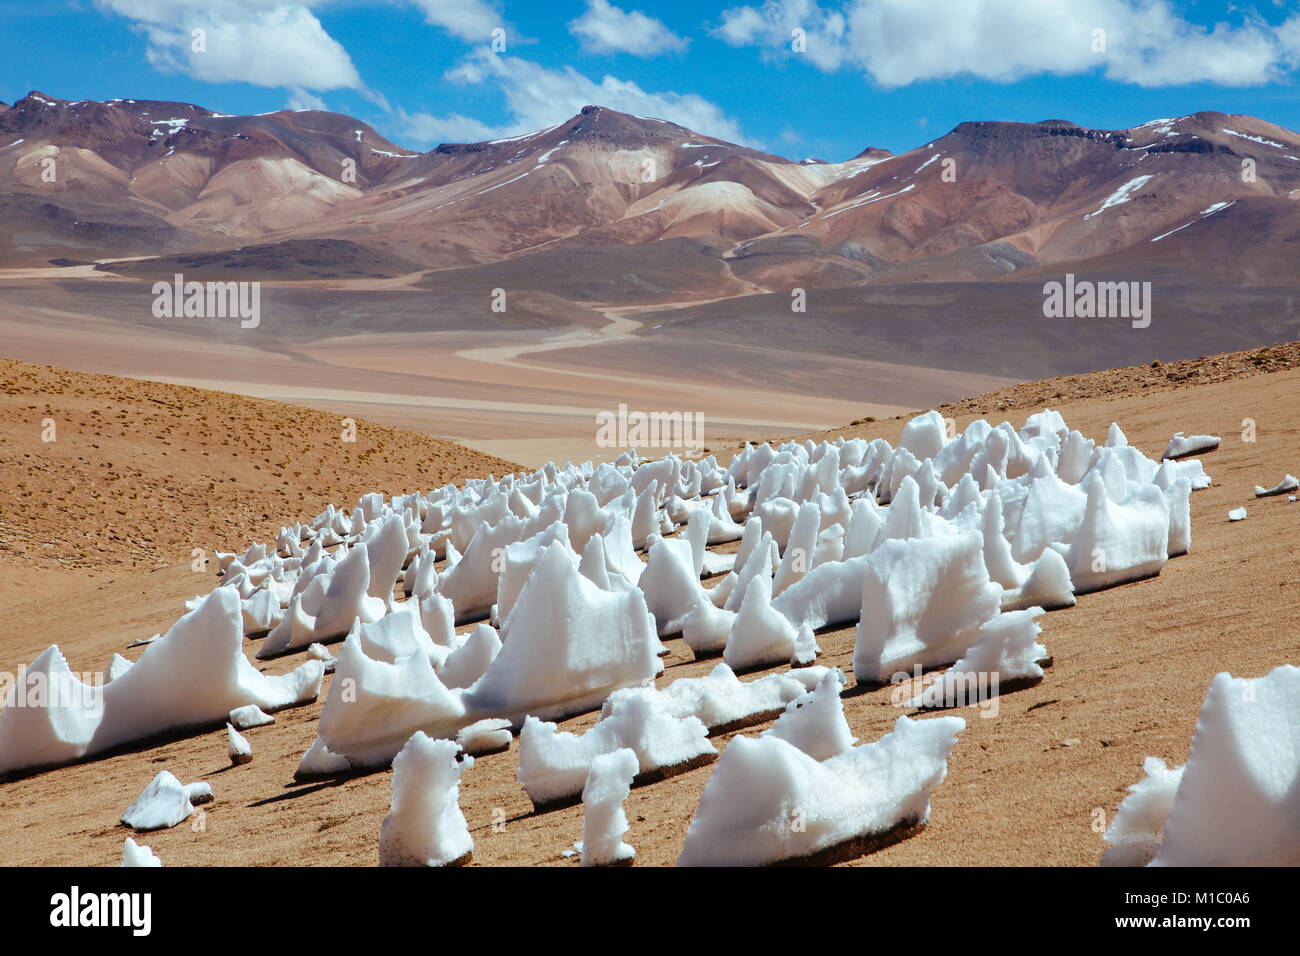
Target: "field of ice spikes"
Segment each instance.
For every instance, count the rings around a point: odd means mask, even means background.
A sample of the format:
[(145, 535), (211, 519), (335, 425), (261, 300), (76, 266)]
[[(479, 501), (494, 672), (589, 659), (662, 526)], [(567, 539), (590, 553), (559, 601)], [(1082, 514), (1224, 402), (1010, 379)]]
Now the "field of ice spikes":
[[(295, 770), (301, 779), (392, 767), (392, 812), (383, 825), (377, 856), (383, 864), (450, 865), (468, 862), (474, 845), (457, 800), (460, 776), (504, 749), (519, 747), (519, 783), (538, 810), (583, 802), (582, 863), (613, 866), (634, 860), (622, 804), (630, 789), (714, 761), (678, 862), (703, 865), (835, 861), (904, 838), (923, 826), (965, 724), (958, 716), (899, 717), (893, 731), (871, 742), (853, 737), (840, 700), (848, 675), (817, 665), (819, 630), (856, 623), (851, 680), (871, 686), (946, 668), (910, 705), (944, 712), (1045, 679), (1044, 615), (1091, 591), (1152, 576), (1191, 546), (1189, 495), (1211, 482), (1193, 453), (1216, 447), (1214, 436), (1174, 436), (1162, 462), (1147, 459), (1112, 425), (1102, 445), (1069, 428), (1058, 412), (1042, 411), (1019, 428), (976, 421), (954, 437), (936, 411), (909, 421), (896, 448), (881, 439), (747, 447), (729, 463), (624, 455), (612, 464), (569, 464), (392, 498), (369, 493), (349, 512), (331, 507), (308, 523), (283, 528), (274, 544), (218, 556), (220, 583), (132, 662), (115, 654), (101, 687), (82, 685), (54, 644), (32, 663), (0, 713), (0, 776), (85, 760), (163, 732), (228, 725), (231, 762), (253, 760), (256, 727), (274, 711), (314, 701), (332, 672), (315, 739)], [(1300, 757), (1296, 716), (1300, 669), (1284, 667), (1250, 684), (1250, 695), (1225, 673), (1210, 688), (1187, 766), (1170, 769), (1153, 757), (1107, 832), (1109, 863), (1282, 862), (1268, 822), (1277, 818), (1276, 760), (1260, 741), (1289, 727), (1291, 780)], [(213, 792), (162, 772), (122, 817), (139, 831), (177, 825)], [(680, 638), (697, 657), (720, 658), (711, 674), (656, 686), (666, 639)], [(302, 663), (284, 676), (265, 676), (245, 657), (245, 640), (255, 641), (257, 659), (297, 654)], [(709, 737), (779, 716), (769, 731), (735, 737), (720, 756)], [(597, 709), (601, 719), (582, 735), (560, 731), (554, 721)], [(158, 858), (129, 838), (123, 863), (158, 866)], [(789, 667), (756, 680), (736, 676), (775, 664)], [(1229, 822), (1215, 808), (1226, 799), (1238, 809)]]

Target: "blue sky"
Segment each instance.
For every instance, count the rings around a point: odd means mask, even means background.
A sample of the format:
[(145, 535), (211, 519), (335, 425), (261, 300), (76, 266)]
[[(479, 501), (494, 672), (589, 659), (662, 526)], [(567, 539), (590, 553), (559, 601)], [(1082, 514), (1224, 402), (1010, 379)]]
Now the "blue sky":
[(704, 133), (795, 158), (845, 159), (872, 145), (903, 152), (972, 119), (1067, 119), (1089, 126), (1119, 128), (1205, 109), (1249, 113), (1300, 130), (1300, 0), (1264, 0), (1251, 6), (1216, 0), (760, 0), (746, 4), (641, 0), (44, 0), (0, 0), (0, 99), (11, 102), (34, 88), (64, 99), (150, 98), (187, 101), (226, 113), (258, 113), (290, 106), (331, 109), (356, 115), (402, 146), (425, 149), (442, 142), (490, 139), (554, 125), (589, 102), (676, 121)]

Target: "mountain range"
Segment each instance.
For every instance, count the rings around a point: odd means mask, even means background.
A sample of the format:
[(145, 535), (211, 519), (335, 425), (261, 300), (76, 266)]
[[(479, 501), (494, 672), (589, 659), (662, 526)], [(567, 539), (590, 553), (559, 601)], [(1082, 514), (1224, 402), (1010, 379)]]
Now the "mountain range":
[[(405, 278), (412, 287), (451, 294), (515, 288), (595, 307), (654, 307), (655, 326), (726, 342), (763, 337), (832, 354), (869, 327), (874, 358), (940, 367), (962, 360), (993, 374), (1020, 374), (1016, 350), (1039, 375), (1123, 363), (1134, 343), (1115, 328), (1080, 344), (1077, 330), (1041, 330), (1041, 286), (1068, 273), (1157, 283), (1159, 319), (1144, 348), (1167, 358), (1300, 337), (1300, 319), (1293, 310), (1300, 246), (1300, 134), (1252, 116), (1202, 112), (1119, 130), (1086, 129), (1062, 119), (1028, 123), (972, 121), (901, 155), (870, 147), (846, 162), (796, 161), (720, 140), (666, 121), (591, 106), (552, 128), (507, 139), (413, 151), (392, 143), (360, 120), (327, 111), (288, 111), (233, 117), (188, 104), (147, 100), (67, 101), (34, 91), (0, 110), (0, 268), (93, 263), (102, 271), (145, 279), (204, 275), (287, 281)], [(1021, 337), (970, 341), (1009, 314)], [(800, 288), (818, 306), (791, 326), (791, 293)]]

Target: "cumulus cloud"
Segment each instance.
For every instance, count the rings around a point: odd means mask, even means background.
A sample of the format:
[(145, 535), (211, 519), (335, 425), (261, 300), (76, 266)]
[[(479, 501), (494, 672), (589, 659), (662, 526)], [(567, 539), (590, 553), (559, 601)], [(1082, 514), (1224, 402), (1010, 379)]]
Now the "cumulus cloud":
[(1109, 79), (1144, 86), (1163, 86), (1199, 82), (1242, 87), (1277, 81), (1300, 62), (1300, 15), (1274, 27), (1253, 13), (1243, 13), (1238, 24), (1199, 25), (1186, 20), (1168, 0), (942, 0), (831, 0), (823, 7), (814, 0), (768, 0), (760, 5), (746, 5), (727, 10), (713, 34), (733, 46), (757, 46), (772, 51), (782, 48), (794, 56), (792, 30), (804, 30), (805, 56), (823, 71), (853, 65), (887, 88), (964, 74), (1003, 83), (1038, 73), (1066, 75), (1098, 70)]
[(424, 146), (434, 146), (442, 143), (481, 142), (510, 135), (510, 127), (495, 127), (456, 113), (438, 116), (425, 112), (409, 113), (399, 108), (394, 114), (398, 140), (405, 143), (412, 143)]
[(842, 12), (835, 10), (824, 10), (813, 0), (768, 0), (760, 7), (744, 6), (724, 11), (722, 24), (713, 33), (732, 46), (760, 46), (768, 48), (784, 47), (786, 51), (804, 56), (821, 69), (829, 71), (839, 68), (849, 56), (850, 51), (846, 43), (846, 21)]
[(264, 0), (95, 0), (100, 9), (131, 19), (148, 40), (147, 57), (154, 67), (166, 72), (179, 72), (205, 82), (241, 81), (268, 87), (288, 87), (300, 90), (361, 89), (364, 85), (346, 50), (326, 32), (318, 19), (305, 4)]
[(638, 56), (650, 56), (667, 52), (679, 52), (686, 49), (688, 41), (672, 32), (664, 23), (639, 11), (625, 11), (604, 0), (588, 0), (587, 9), (581, 17), (569, 23), (570, 32), (579, 39), (584, 51), (597, 54), (626, 53)]
[(443, 28), (452, 35), (466, 42), (490, 42), (492, 29), (505, 27), (503, 16), (494, 4), (483, 0), (413, 0), (414, 5), (424, 13), (427, 23)]
[(441, 117), (425, 113), (405, 115), (404, 131), (409, 141), (429, 145), (453, 141), (475, 141), (516, 135), (557, 125), (579, 112), (584, 105), (594, 104), (637, 115), (665, 119), (713, 137), (753, 146), (738, 124), (717, 105), (696, 94), (645, 91), (634, 82), (607, 75), (597, 82), (568, 66), (555, 70), (526, 59), (499, 55), (483, 50), (469, 54), (459, 65), (446, 74), (449, 79), (466, 85), (494, 87), (503, 95), (510, 119), (499, 126), (489, 126), (453, 113)]

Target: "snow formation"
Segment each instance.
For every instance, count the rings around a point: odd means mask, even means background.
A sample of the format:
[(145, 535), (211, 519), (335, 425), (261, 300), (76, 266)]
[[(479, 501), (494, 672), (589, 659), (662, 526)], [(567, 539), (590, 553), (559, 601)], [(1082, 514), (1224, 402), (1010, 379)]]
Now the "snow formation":
[(1167, 445), (1162, 456), (1163, 459), (1177, 459), (1200, 453), (1212, 451), (1217, 449), (1221, 440), (1219, 436), (1207, 435), (1199, 435), (1185, 436), (1183, 432), (1176, 432)]
[(463, 770), (473, 764), (472, 756), (457, 761), (458, 747), (453, 741), (432, 739), (421, 732), (415, 732), (393, 761), (392, 810), (381, 826), (379, 857), (381, 866), (438, 866), (461, 865), (469, 861), (473, 848), (473, 841), (459, 803), (459, 781)]
[(822, 761), (849, 751), (857, 743), (844, 716), (840, 693), (844, 680), (844, 674), (838, 670), (827, 672), (813, 690), (791, 702), (772, 728), (762, 733), (761, 737), (777, 737), (795, 746), (816, 760)]
[(276, 719), (271, 715), (267, 714), (255, 705), (248, 705), (232, 709), (228, 716), (228, 723), (238, 730), (242, 731), (274, 723)]
[(487, 718), (478, 721), (460, 730), (456, 737), (456, 741), (464, 752), (473, 756), (499, 752), (508, 749), (513, 737), (510, 722), (501, 718)]
[(130, 837), (126, 837), (121, 864), (122, 867), (159, 867), (163, 865), (160, 859), (149, 847), (139, 845)]
[(945, 717), (915, 720), (900, 716), (893, 731), (874, 743), (859, 745), (821, 761), (778, 736), (738, 736), (731, 741), (708, 779), (677, 865), (737, 866), (770, 864), (785, 861), (827, 859), (839, 851), (855, 857), (875, 842), (890, 839), (929, 821), (929, 794), (946, 776), (947, 758), (965, 724), (961, 718)]
[(571, 801), (579, 795), (594, 757), (621, 749), (629, 749), (638, 757), (638, 776), (660, 778), (694, 766), (717, 755), (708, 738), (708, 728), (695, 716), (675, 717), (664, 708), (660, 694), (650, 687), (622, 696), (594, 726), (581, 735), (559, 731), (556, 724), (528, 717), (520, 735), (518, 780), (536, 807), (549, 807)]
[(199, 782), (186, 786), (168, 771), (161, 771), (146, 787), (121, 816), (121, 822), (139, 832), (171, 828), (182, 822), (194, 813), (195, 805), (209, 802), (212, 798), (212, 789), (207, 783)]
[(1254, 493), (1257, 498), (1283, 495), (1300, 489), (1300, 480), (1288, 473), (1277, 485), (1267, 489), (1257, 484), (1254, 488)]
[[(725, 662), (716, 665), (707, 676), (695, 678), (679, 678), (657, 693), (658, 704), (665, 713), (677, 718), (696, 717), (706, 726), (710, 735), (737, 729), (779, 715), (788, 703), (811, 690), (829, 670), (821, 667), (800, 668), (787, 673), (771, 674), (749, 681), (742, 682)], [(602, 708), (602, 717), (608, 716), (631, 695), (645, 693), (640, 689), (625, 689), (611, 694)], [(843, 673), (838, 671), (841, 683), (845, 680)]]
[(920, 708), (947, 708), (967, 706), (995, 698), (1003, 691), (1040, 681), (1045, 674), (1039, 662), (1047, 656), (1046, 648), (1036, 642), (1041, 629), (1035, 619), (1045, 612), (1040, 606), (1001, 614), (983, 625), (977, 638), (965, 654), (919, 695), (910, 701), (909, 706)]
[(584, 811), (581, 866), (604, 866), (630, 863), (635, 856), (635, 849), (622, 840), (629, 826), (623, 806), (638, 770), (638, 758), (634, 751), (625, 748), (597, 756), (592, 760), (582, 793)]
[(1185, 766), (1169, 769), (1163, 761), (1149, 757), (1143, 766), (1147, 776), (1132, 788), (1104, 836), (1113, 845), (1102, 860), (1107, 865), (1205, 866), (1300, 866), (1300, 697), (1300, 667), (1284, 665), (1257, 679), (1236, 678), (1225, 672), (1214, 677), (1202, 707)]
[(990, 581), (983, 557), (983, 537), (976, 531), (931, 537), (884, 541), (868, 558), (863, 581), (862, 611), (857, 630), (853, 661), (855, 677), (861, 682), (888, 682), (894, 673), (910, 671), (914, 666), (931, 667), (953, 662), (974, 642), (982, 626), (1000, 612), (1001, 588)]
[(227, 723), (226, 727), (228, 743), (228, 756), (233, 767), (251, 762), (253, 755), (251, 746), (245, 737), (236, 730), (233, 725)]
[[(1191, 547), (1190, 496), (1211, 482), (1193, 453), (1212, 449), (1215, 437), (1174, 435), (1160, 460), (1148, 459), (1114, 423), (1100, 442), (1071, 429), (1059, 413), (1043, 409), (1017, 427), (977, 420), (955, 435), (938, 411), (907, 421), (896, 448), (883, 439), (748, 445), (724, 467), (714, 458), (645, 460), (632, 451), (609, 463), (556, 466), (390, 497), (367, 493), (350, 511), (334, 506), (241, 553), (217, 553), (220, 586), (193, 601), (166, 635), (150, 640), (134, 663), (116, 654), (93, 687), (76, 677), (52, 645), (8, 692), (0, 720), (0, 776), (76, 761), (143, 739), (228, 724), (232, 760), (245, 754), (240, 732), (272, 719), (265, 713), (312, 700), (333, 671), (314, 742), (300, 760), (299, 776), (343, 774), (401, 762), (383, 852), (388, 857), (451, 862), (468, 852), (455, 820), (456, 753), (484, 754), (510, 747), (511, 732), (521, 728), (519, 780), (536, 803), (576, 800), (598, 761), (630, 751), (638, 784), (717, 757), (709, 736), (780, 716), (770, 732), (730, 743), (707, 785), (682, 861), (762, 862), (860, 847), (923, 822), (961, 722), (952, 717), (906, 720), (876, 743), (855, 745), (839, 703), (844, 674), (816, 665), (819, 629), (856, 624), (853, 666), (857, 684), (887, 683), (898, 674), (952, 665), (913, 705), (946, 706), (949, 687), (991, 674), (1008, 683), (1042, 679), (1038, 617), (1086, 592), (1150, 576)], [(677, 635), (696, 657), (722, 656), (710, 674), (653, 687)], [(243, 654), (245, 640), (259, 641), (257, 659), (299, 654), (305, 661), (284, 676), (265, 676)], [(602, 716), (585, 734), (562, 733), (552, 721), (596, 709)], [(776, 667), (783, 672), (741, 681), (736, 672)], [(734, 555), (715, 552), (725, 542), (739, 542)], [(798, 803), (800, 827), (784, 814)]]
[(320, 662), (308, 661), (282, 677), (261, 674), (244, 656), (242, 623), (238, 594), (222, 586), (181, 618), (164, 636), (149, 644), (134, 665), (104, 687), (84, 685), (72, 672), (56, 644), (51, 646), (25, 672), (28, 689), (39, 683), (45, 690), (42, 706), (13, 706), (21, 687), (15, 684), (0, 715), (0, 774), (68, 763), (165, 732), (224, 725), (232, 709), (252, 704), (268, 712), (315, 700), (325, 672)]

